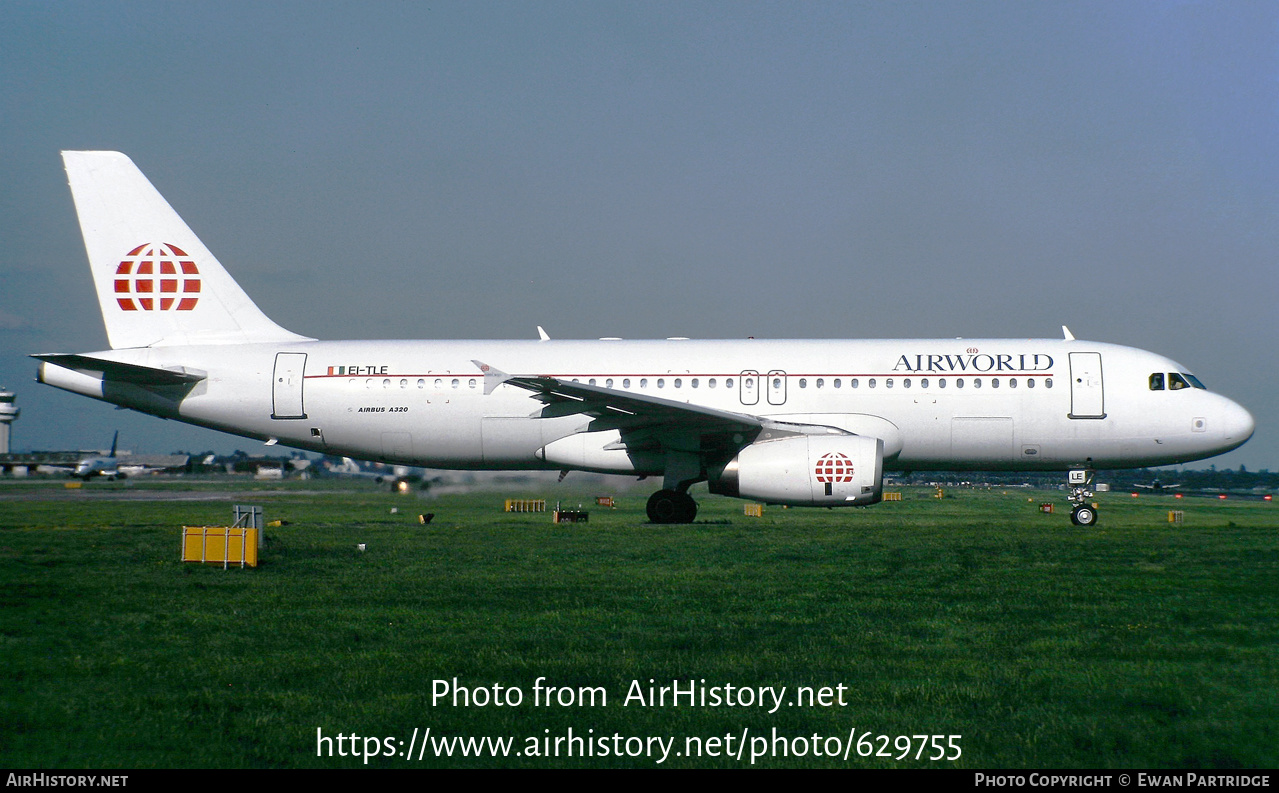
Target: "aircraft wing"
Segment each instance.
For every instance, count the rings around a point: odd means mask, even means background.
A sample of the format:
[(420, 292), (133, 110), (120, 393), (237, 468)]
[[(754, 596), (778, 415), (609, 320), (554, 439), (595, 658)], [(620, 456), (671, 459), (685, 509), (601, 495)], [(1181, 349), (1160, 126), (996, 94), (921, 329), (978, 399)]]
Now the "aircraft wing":
[(752, 442), (760, 435), (850, 434), (835, 427), (778, 422), (754, 415), (722, 410), (659, 397), (586, 384), (549, 376), (512, 376), (475, 361), (484, 373), (486, 394), (498, 385), (504, 384), (526, 390), (546, 405), (532, 417), (551, 418), (578, 414), (593, 417), (589, 431), (620, 430), (626, 448), (677, 448), (705, 451), (735, 451)]
[(537, 415), (544, 418), (576, 414), (591, 415), (609, 424), (610, 418), (619, 426), (640, 421), (696, 422), (700, 424), (711, 424), (728, 431), (745, 431), (762, 427), (764, 422), (756, 416), (720, 410), (667, 399), (563, 380), (558, 378), (540, 377), (511, 377), (506, 383), (532, 392), (538, 400), (547, 404)]

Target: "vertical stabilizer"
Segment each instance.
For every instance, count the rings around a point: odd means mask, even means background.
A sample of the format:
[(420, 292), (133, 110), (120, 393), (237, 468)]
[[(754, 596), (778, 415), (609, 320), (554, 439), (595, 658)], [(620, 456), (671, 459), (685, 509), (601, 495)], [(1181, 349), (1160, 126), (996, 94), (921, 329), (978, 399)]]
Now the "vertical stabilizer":
[(266, 317), (127, 156), (110, 151), (63, 151), (63, 158), (111, 348), (178, 345), (300, 341), (309, 339), (287, 331)]

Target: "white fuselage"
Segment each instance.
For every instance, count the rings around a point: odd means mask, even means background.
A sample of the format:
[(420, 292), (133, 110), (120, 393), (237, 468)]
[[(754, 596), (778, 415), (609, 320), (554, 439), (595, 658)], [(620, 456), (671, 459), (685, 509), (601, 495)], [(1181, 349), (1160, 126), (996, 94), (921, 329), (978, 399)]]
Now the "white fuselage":
[(616, 433), (591, 433), (569, 462), (543, 450), (555, 442), (589, 429), (587, 415), (540, 418), (544, 405), (525, 390), (501, 384), (487, 394), (476, 359), (513, 374), (546, 376), (789, 423), (827, 426), (884, 440), (884, 461), (891, 469), (1052, 470), (1136, 467), (1188, 462), (1222, 453), (1246, 442), (1254, 427), (1250, 414), (1231, 400), (1201, 388), (1151, 390), (1151, 374), (1189, 371), (1163, 356), (1124, 346), (1072, 340), (922, 339), (917, 340), (407, 341), (333, 341), (115, 349), (92, 356), (150, 367), (204, 371), (208, 377), (191, 387), (145, 388), (107, 382), (45, 362), (40, 377), (52, 385), (157, 415), (284, 445), (337, 455), (439, 468), (488, 469), (581, 468), (615, 473), (662, 474), (660, 464), (592, 451), (618, 438)]

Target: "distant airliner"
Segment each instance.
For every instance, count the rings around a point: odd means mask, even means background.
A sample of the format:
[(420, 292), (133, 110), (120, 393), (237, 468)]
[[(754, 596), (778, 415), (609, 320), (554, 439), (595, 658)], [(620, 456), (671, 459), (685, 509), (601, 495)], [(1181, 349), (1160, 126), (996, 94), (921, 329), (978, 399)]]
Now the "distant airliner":
[(109, 453), (88, 455), (77, 460), (74, 465), (62, 465), (46, 463), (41, 463), (39, 468), (56, 471), (65, 471), (72, 477), (83, 478), (86, 482), (98, 476), (115, 480), (129, 476), (164, 470), (172, 465), (150, 464), (134, 457), (125, 458), (126, 462), (117, 456), (118, 430), (114, 435)]
[(265, 316), (132, 162), (120, 152), (65, 152), (64, 159), (111, 348), (86, 354), (38, 354), (40, 382), (146, 413), (316, 452), (434, 468), (576, 470), (663, 477), (663, 487), (648, 499), (647, 514), (656, 523), (691, 523), (698, 510), (688, 488), (705, 480), (714, 493), (786, 505), (861, 506), (881, 501), (884, 469), (1059, 470), (1067, 473), (1075, 524), (1092, 525), (1098, 516), (1090, 502), (1092, 470), (1183, 463), (1227, 452), (1249, 440), (1255, 421), (1243, 407), (1206, 389), (1185, 367), (1155, 353), (1117, 345), (1064, 339), (758, 340), (667, 340), (529, 341), (319, 341), (284, 330)]
[(114, 434), (110, 450), (107, 456), (94, 455), (81, 458), (76, 464), (70, 475), (83, 478), (87, 481), (95, 476), (101, 476), (113, 479), (123, 478), (117, 456), (118, 430)]

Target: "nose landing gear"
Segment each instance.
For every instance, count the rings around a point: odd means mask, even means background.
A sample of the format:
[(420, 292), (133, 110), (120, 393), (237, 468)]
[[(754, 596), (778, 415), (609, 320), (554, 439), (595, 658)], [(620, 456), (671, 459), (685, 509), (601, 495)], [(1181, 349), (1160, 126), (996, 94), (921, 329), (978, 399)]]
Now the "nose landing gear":
[(1094, 496), (1091, 488), (1094, 472), (1086, 469), (1074, 469), (1069, 471), (1068, 477), (1069, 493), (1068, 499), (1073, 505), (1071, 520), (1074, 525), (1085, 526), (1091, 526), (1095, 524), (1098, 518), (1097, 510), (1087, 501)]
[(1073, 508), (1071, 515), (1072, 523), (1081, 526), (1090, 526), (1096, 523), (1097, 517), (1097, 513), (1095, 509), (1089, 505), (1083, 505)]

